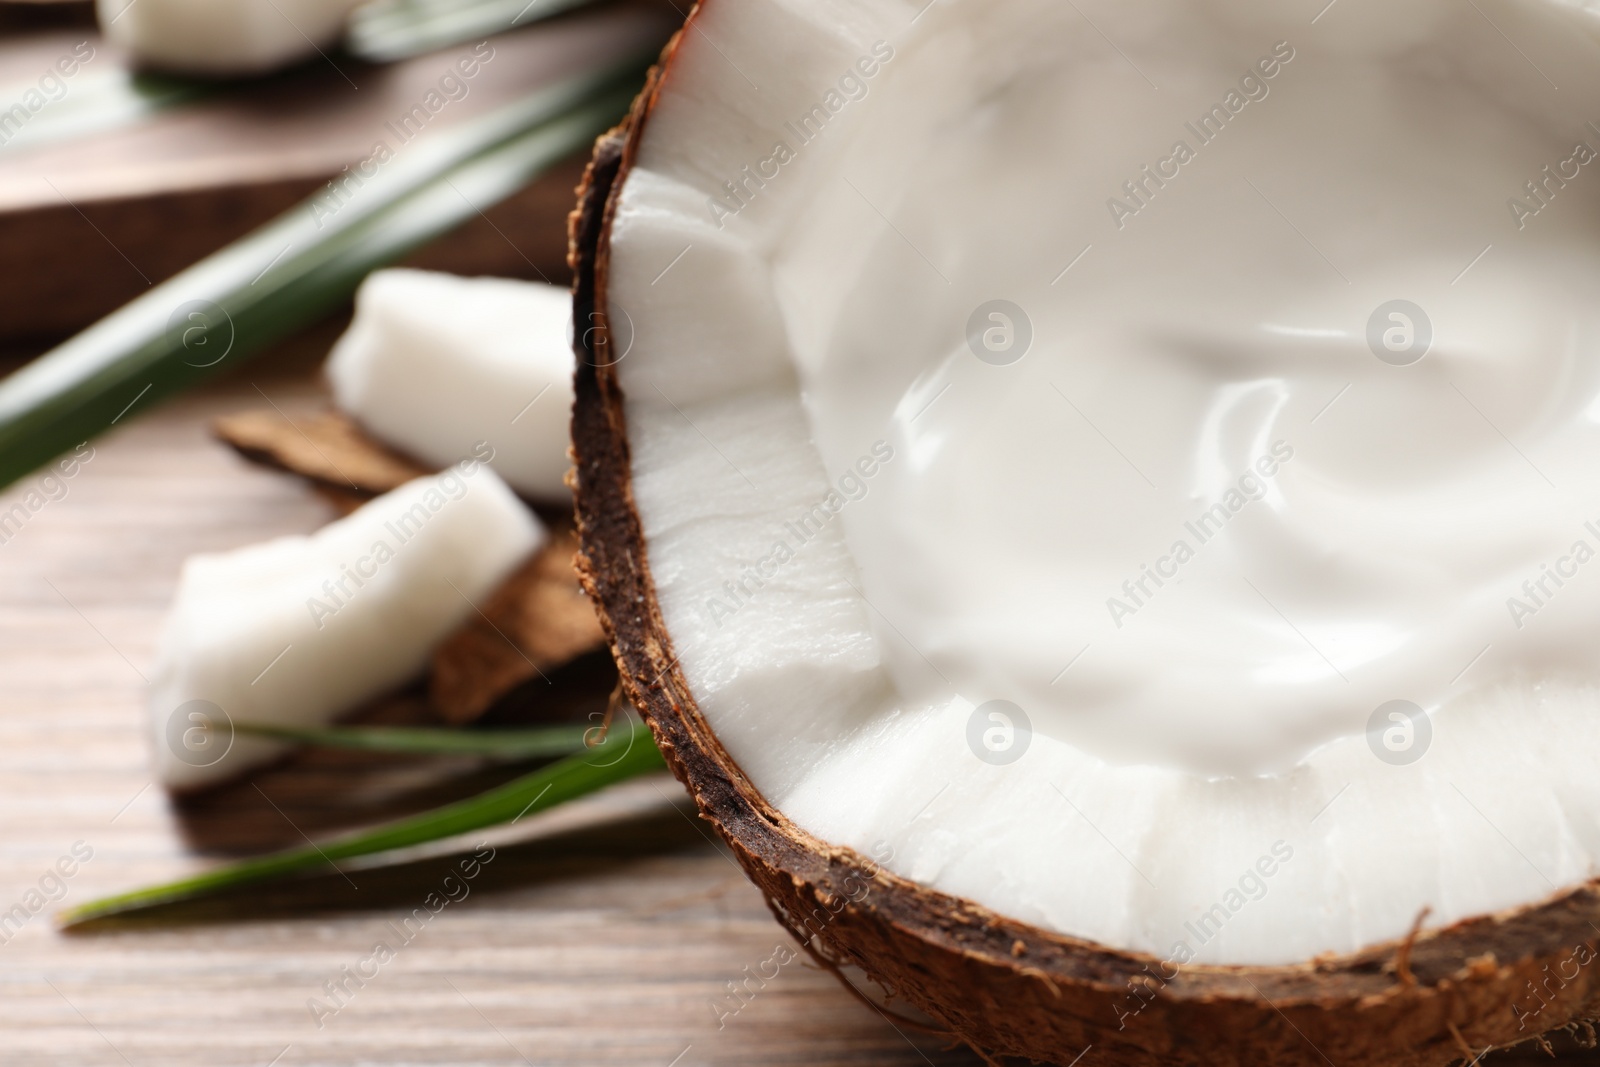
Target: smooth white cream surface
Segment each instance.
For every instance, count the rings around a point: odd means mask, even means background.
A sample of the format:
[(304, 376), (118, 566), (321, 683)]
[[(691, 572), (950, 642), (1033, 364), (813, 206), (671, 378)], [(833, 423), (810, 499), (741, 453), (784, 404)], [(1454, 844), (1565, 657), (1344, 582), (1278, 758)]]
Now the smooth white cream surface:
[[(1118, 763), (1151, 763), (1218, 775), (1288, 770), (1318, 745), (1363, 730), (1373, 708), (1397, 698), (1437, 711), (1473, 688), (1551, 672), (1589, 680), (1600, 623), (1600, 564), (1583, 574), (1578, 562), (1599, 549), (1600, 387), (1600, 163), (1581, 164), (1600, 144), (1600, 49), (1561, 8), (1505, 5), (1498, 13), (1561, 88), (1559, 93), (1468, 5), (1407, 4), (1406, 26), (1381, 16), (1365, 45), (1337, 31), (1337, 7), (1320, 24), (1286, 27), (1233, 2), (1134, 16), (1107, 10), (1103, 25), (1126, 59), (1069, 11), (1046, 24), (1056, 48), (1001, 74), (977, 60), (906, 47), (862, 119), (836, 212), (870, 202), (889, 219), (852, 235), (841, 290), (824, 313), (796, 292), (785, 301), (808, 411), (827, 466), (842, 470), (873, 437), (887, 436), (902, 457), (842, 519), (868, 600), (895, 627), (887, 644), (897, 688), (910, 705), (1011, 699), (1044, 731)], [(985, 364), (963, 338), (967, 315), (994, 297), (1018, 304), (1032, 326), (1032, 346), (1011, 366)], [(1405, 299), (1431, 322), (1432, 348), (1412, 366), (1386, 364), (1368, 345), (1368, 321), (1383, 304)], [(780, 290), (848, 253), (827, 236), (800, 235), (776, 260)], [(908, 146), (895, 138), (907, 94), (940, 132)], [(1539, 206), (1523, 185), (1550, 164), (1549, 205), (1519, 227), (1507, 198)], [(1228, 120), (1207, 144), (1195, 132), (1214, 103)], [(1522, 588), (1559, 561), (1565, 577)]]
[[(1281, 963), (1403, 935), (1425, 905), (1436, 924), (1526, 902), (1596, 873), (1600, 848), (1595, 642), (1600, 633), (1600, 125), (1600, 16), (1556, 0), (1083, 3), (841, 0), (820, 5), (712, 3), (669, 78), (615, 217), (610, 297), (636, 338), (623, 366), (638, 499), (663, 608), (696, 697), (732, 753), (773, 802), (819, 836), (868, 851), (901, 873), (1040, 925), (1179, 961)], [(1409, 701), (1427, 714), (1416, 760), (1386, 748), (1388, 702)], [(1020, 725), (985, 713), (990, 701), (1010, 701), (1031, 729), (1016, 760), (996, 761)]]

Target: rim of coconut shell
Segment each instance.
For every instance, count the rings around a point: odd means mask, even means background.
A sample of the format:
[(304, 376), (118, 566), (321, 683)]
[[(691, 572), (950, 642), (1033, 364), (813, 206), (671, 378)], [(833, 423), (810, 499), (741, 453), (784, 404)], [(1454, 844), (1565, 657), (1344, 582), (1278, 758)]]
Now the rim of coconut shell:
[[(627, 695), (647, 721), (670, 767), (787, 929), (830, 970), (856, 965), (888, 994), (922, 1010), (987, 1059), (1002, 1056), (1068, 1064), (1092, 1047), (1091, 1064), (1443, 1065), (1575, 1026), (1600, 1014), (1600, 967), (1564, 973), (1582, 945), (1593, 959), (1600, 940), (1600, 879), (1555, 892), (1543, 901), (1420, 933), (1425, 911), (1408, 938), (1286, 966), (1181, 965), (1176, 976), (1163, 960), (1046, 931), (892, 874), (862, 853), (815, 838), (770, 804), (729, 755), (702, 714), (683, 674), (659, 605), (634, 497), (624, 404), (606, 326), (610, 236), (617, 200), (659, 95), (671, 77), (679, 45), (707, 4), (701, 0), (663, 52), (625, 121), (598, 140), (569, 221), (569, 261), (575, 273), (574, 344), (578, 362), (573, 420), (573, 481), (580, 539), (579, 572), (601, 618)], [(1542, 992), (1532, 1027), (1512, 1007), (1527, 1006), (1535, 988)]]

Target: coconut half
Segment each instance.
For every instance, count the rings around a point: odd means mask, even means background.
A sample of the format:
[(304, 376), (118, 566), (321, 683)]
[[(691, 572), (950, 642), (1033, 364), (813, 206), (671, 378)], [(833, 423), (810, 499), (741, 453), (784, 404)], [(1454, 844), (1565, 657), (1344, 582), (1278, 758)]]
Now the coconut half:
[(1594, 545), (1600, 323), (1584, 295), (1600, 282), (1600, 205), (1583, 173), (1600, 143), (1600, 25), (1586, 6), (1546, 0), (1268, 5), (1242, 0), (1084, 8), (1033, 3), (712, 0), (697, 7), (623, 127), (600, 142), (572, 222), (579, 368), (573, 429), (583, 569), (628, 688), (674, 767), (789, 929), (830, 965), (851, 963), (985, 1054), (1060, 1063), (1447, 1064), (1594, 1016), (1600, 921), (1600, 680), (1588, 663), (1600, 602), (1577, 578)]

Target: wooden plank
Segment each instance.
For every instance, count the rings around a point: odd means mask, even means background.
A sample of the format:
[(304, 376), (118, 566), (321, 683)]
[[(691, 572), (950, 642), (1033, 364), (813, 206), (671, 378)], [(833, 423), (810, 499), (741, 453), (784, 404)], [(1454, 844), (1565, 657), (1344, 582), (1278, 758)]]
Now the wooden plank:
[[(126, 922), (74, 937), (55, 934), (43, 912), (0, 948), (0, 1061), (19, 1067), (67, 1063), (97, 1067), (247, 1067), (353, 1064), (550, 1065), (957, 1065), (977, 1062), (921, 1036), (910, 1040), (841, 991), (832, 978), (795, 960), (719, 1029), (712, 1005), (788, 941), (744, 878), (690, 815), (680, 787), (664, 776), (604, 795), (497, 839), (498, 852), (459, 903), (449, 905), (319, 1029), (306, 1001), (371, 952), (449, 873), (448, 860), (423, 860), (399, 869), (321, 876), (287, 889), (189, 908), (160, 925)], [(18, 902), (77, 840), (95, 854), (67, 884), (65, 904), (185, 872), (214, 856), (275, 846), (441, 801), (505, 772), (463, 777), (471, 765), (337, 753), (298, 756), (239, 785), (175, 805), (148, 783), (143, 699), (159, 623), (184, 556), (316, 528), (333, 511), (294, 479), (250, 467), (207, 435), (215, 414), (260, 406), (263, 392), (288, 411), (323, 402), (313, 368), (337, 328), (333, 323), (237, 375), (99, 441), (93, 460), (0, 549), (0, 912)], [(528, 697), (527, 713), (581, 715), (610, 680), (591, 663), (588, 676)], [(370, 718), (406, 722), (426, 715), (413, 693), (371, 709)], [(40, 487), (34, 479), (0, 497), (0, 509)]]
[[(410, 141), (401, 121), (474, 46), (466, 45), (381, 67), (342, 58), (312, 62), (90, 138), (0, 147), (0, 349), (72, 333), (209, 253), (304, 200), (345, 168), (370, 157), (379, 142), (398, 154), (450, 127), (472, 120), (547, 84), (664, 40), (678, 15), (665, 0), (631, 0), (573, 13), (492, 39), (493, 57)], [(422, 262), (457, 271), (566, 281), (564, 217), (582, 167), (584, 152), (431, 250)], [(0, 41), (0, 91), (23, 88), (79, 43), (90, 40), (97, 53), (68, 83), (68, 94), (92, 92), (93, 80), (123, 76), (127, 60), (85, 30), (55, 30)]]
[(91, 0), (0, 0), (0, 33), (11, 34), (72, 26), (90, 28), (95, 26), (94, 6)]

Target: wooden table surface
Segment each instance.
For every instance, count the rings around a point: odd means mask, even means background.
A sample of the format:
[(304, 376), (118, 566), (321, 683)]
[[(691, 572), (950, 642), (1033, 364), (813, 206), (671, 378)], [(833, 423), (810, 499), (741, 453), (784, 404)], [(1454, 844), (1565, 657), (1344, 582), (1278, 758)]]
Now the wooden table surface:
[[(94, 852), (55, 901), (0, 947), (0, 1063), (217, 1067), (330, 1064), (678, 1064), (975, 1064), (933, 1038), (904, 1036), (820, 972), (796, 960), (720, 1029), (713, 1004), (726, 1006), (726, 986), (790, 943), (728, 856), (713, 845), (670, 777), (639, 781), (493, 839), (498, 851), (461, 902), (449, 905), (320, 1028), (307, 1002), (372, 950), (449, 873), (450, 857), (313, 878), (284, 891), (256, 893), (73, 935), (57, 933), (49, 917), (55, 908), (199, 869), (216, 856), (274, 847), (444, 801), (495, 778), (469, 763), (305, 753), (233, 787), (177, 805), (149, 781), (143, 700), (157, 632), (184, 556), (314, 529), (334, 513), (296, 480), (251, 467), (208, 438), (207, 424), (216, 414), (263, 406), (262, 392), (289, 411), (319, 401), (306, 356), (326, 349), (326, 329), (277, 354), (104, 438), (63, 497), (46, 505), (0, 549), (0, 914), (11, 910), (78, 841)], [(371, 713), (376, 718), (416, 718), (419, 697), (405, 694)], [(37, 485), (29, 480), (0, 497), (0, 512)]]
[[(419, 858), (402, 866), (334, 874), (65, 936), (52, 928), (51, 910), (201, 868), (215, 857), (273, 848), (436, 804), (505, 777), (467, 762), (305, 752), (231, 787), (177, 803), (150, 782), (143, 699), (157, 631), (183, 557), (317, 528), (334, 510), (298, 481), (247, 465), (208, 436), (215, 415), (276, 403), (291, 412), (323, 403), (314, 364), (338, 330), (337, 322), (314, 330), (221, 381), (96, 441), (93, 460), (0, 548), (0, 914), (11, 910), (78, 841), (94, 852), (54, 901), (0, 947), (0, 1064), (128, 1067), (307, 1067), (311, 1065), (806, 1065), (979, 1065), (980, 1060), (935, 1038), (898, 1028), (798, 959), (729, 1019), (727, 987), (791, 942), (668, 776), (641, 780), (491, 837), (496, 858), (333, 1016), (316, 1017), (307, 1003), (368, 955), (378, 940), (399, 946), (394, 927), (440, 885), (462, 852)], [(608, 687), (602, 660), (501, 714), (545, 714), (552, 703), (580, 705)], [(412, 692), (363, 713), (374, 721), (416, 721), (427, 714)], [(0, 497), (0, 512), (39, 484), (30, 479)], [(1536, 1062), (1532, 1055), (1489, 1058), (1486, 1063)]]

